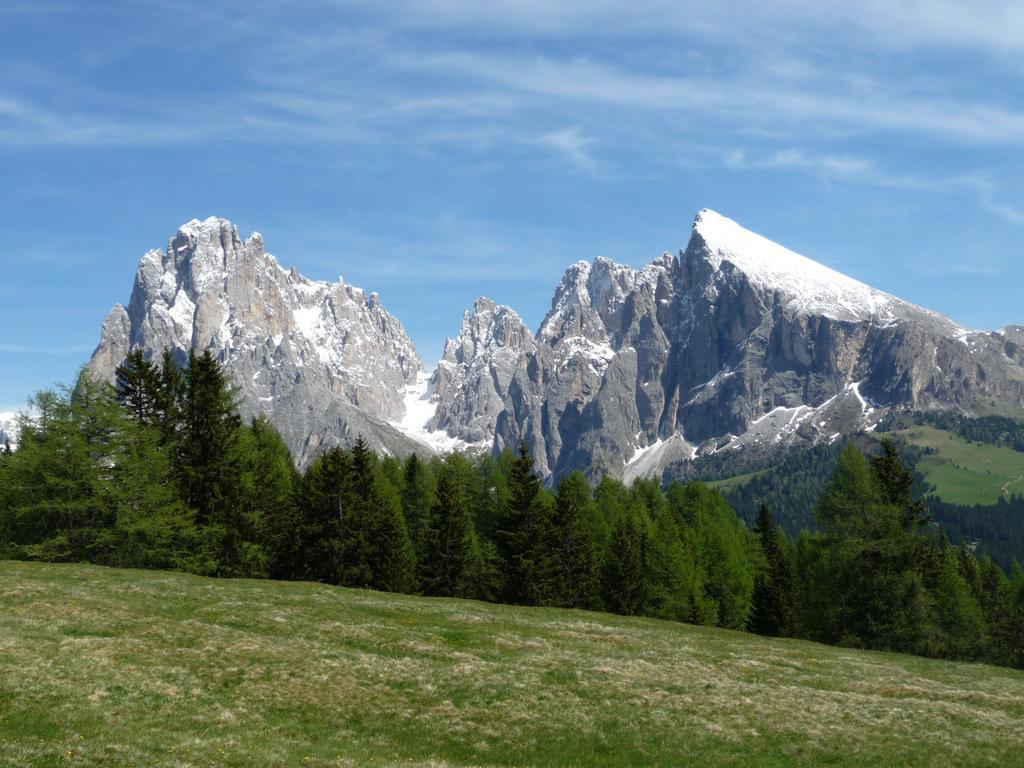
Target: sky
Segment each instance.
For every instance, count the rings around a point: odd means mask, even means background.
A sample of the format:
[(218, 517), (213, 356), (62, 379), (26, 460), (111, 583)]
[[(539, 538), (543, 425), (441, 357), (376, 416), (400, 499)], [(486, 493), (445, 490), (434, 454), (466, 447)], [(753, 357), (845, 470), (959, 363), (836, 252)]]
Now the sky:
[(429, 369), (477, 295), (511, 305), (536, 329), (566, 266), (601, 254), (634, 266), (685, 247), (695, 212), (705, 207), (842, 272), (983, 330), (1024, 322), (1021, 240), (1024, 233), (1024, 4), (978, 0), (689, 3), (678, 0), (488, 0), (350, 0), (0, 0), (0, 410), (18, 410), (37, 389), (72, 380), (97, 343), (103, 320), (115, 302), (128, 303), (137, 261), (150, 248), (164, 248), (182, 222), (215, 215), (233, 220), (243, 237), (259, 230), (270, 253), (312, 278), (345, 281), (379, 293), (385, 306), (404, 323)]

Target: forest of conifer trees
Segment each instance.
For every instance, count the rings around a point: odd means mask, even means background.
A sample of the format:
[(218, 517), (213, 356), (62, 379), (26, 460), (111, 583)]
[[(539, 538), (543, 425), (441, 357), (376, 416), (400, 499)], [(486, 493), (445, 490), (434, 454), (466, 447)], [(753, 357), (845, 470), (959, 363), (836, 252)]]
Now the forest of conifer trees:
[(542, 484), (526, 446), (497, 456), (379, 457), (359, 438), (351, 449), (331, 448), (300, 474), (278, 432), (263, 418), (244, 423), (226, 374), (211, 353), (194, 354), (181, 366), (167, 353), (157, 365), (135, 351), (119, 369), (116, 387), (81, 378), (73, 388), (42, 392), (34, 398), (35, 418), (23, 421), (18, 450), (0, 453), (0, 558), (87, 562), (125, 567), (175, 569), (215, 576), (306, 580), (396, 592), (609, 611), (845, 645), (1024, 667), (1024, 571), (1016, 563), (1008, 573), (967, 545), (954, 546), (928, 522), (925, 507), (911, 500), (912, 477), (893, 442), (883, 442), (879, 455), (866, 455), (851, 443), (841, 451), (834, 474), (813, 506), (818, 531), (791, 539), (777, 526), (770, 507), (761, 504), (751, 531), (721, 494), (698, 482), (668, 485), (642, 479), (629, 486), (607, 477), (594, 487), (576, 472), (549, 488)]

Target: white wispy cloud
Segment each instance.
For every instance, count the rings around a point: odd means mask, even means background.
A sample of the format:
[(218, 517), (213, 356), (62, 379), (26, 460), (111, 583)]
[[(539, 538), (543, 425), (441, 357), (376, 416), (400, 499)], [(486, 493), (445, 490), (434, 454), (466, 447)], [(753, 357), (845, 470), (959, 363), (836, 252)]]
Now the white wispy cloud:
[(561, 154), (571, 163), (579, 168), (589, 171), (594, 169), (595, 161), (587, 148), (592, 144), (592, 140), (585, 136), (580, 126), (572, 126), (546, 133), (539, 137), (538, 143), (551, 148)]

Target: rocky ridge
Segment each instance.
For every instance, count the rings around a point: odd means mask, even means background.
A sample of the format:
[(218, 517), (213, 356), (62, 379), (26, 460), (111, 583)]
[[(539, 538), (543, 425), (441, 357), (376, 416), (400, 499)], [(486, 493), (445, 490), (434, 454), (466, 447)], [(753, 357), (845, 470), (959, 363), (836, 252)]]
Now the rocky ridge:
[[(535, 453), (539, 471), (553, 477), (579, 468), (594, 478), (606, 472), (626, 478), (661, 476), (675, 464), (722, 450), (764, 450), (781, 444), (827, 442), (854, 431), (872, 428), (890, 408), (954, 408), (974, 413), (1024, 408), (1024, 370), (1020, 328), (991, 333), (970, 331), (937, 314), (870, 287), (765, 239), (706, 209), (697, 215), (688, 245), (677, 257), (667, 253), (638, 270), (601, 258), (569, 267), (533, 343), (501, 347), (501, 367), (512, 374), (500, 393), (484, 381), (480, 397), (465, 375), (458, 397), (445, 400), (446, 387), (437, 387), (444, 418), (433, 425), (462, 437), (472, 422), (477, 441), (479, 422), (462, 405), (485, 399), (490, 413), (497, 410), (496, 393), (504, 405), (495, 421), (493, 445), (501, 448), (525, 439)], [(498, 355), (491, 346), (461, 343), (461, 347), (480, 348), (476, 357), (459, 359), (464, 371), (486, 369)], [(496, 313), (490, 303), (486, 313), (463, 323), (463, 337)], [(440, 383), (459, 378), (444, 360), (434, 375)]]
[(182, 225), (165, 250), (151, 250), (141, 259), (128, 307), (116, 305), (104, 323), (101, 340), (87, 368), (97, 378), (113, 381), (115, 369), (131, 349), (141, 348), (154, 357), (169, 348), (183, 362), (190, 350), (211, 349), (225, 366), (239, 390), (244, 416), (267, 414), (277, 427), (302, 465), (329, 446), (349, 443), (362, 433), (380, 450), (395, 454), (429, 450), (387, 423), (405, 413), (405, 386), (416, 381), (423, 365), (401, 323), (384, 309), (378, 296), (347, 284), (313, 281), (283, 267), (268, 253), (258, 232), (241, 241), (237, 229), (225, 219), (211, 218)]
[(426, 374), (404, 329), (375, 296), (343, 283), (314, 282), (280, 267), (257, 234), (244, 241), (226, 220), (192, 221), (182, 227), (164, 251), (151, 251), (142, 258), (129, 306), (113, 308), (89, 369), (106, 380), (131, 347), (154, 353), (167, 346), (182, 358), (189, 349), (213, 348), (238, 384), (247, 415), (267, 413), (302, 464), (330, 445), (347, 444), (363, 433), (375, 448), (389, 453), (499, 450), (527, 442), (544, 477), (554, 478), (578, 468), (594, 478), (607, 472), (626, 479), (671, 474), (673, 465), (722, 450), (766, 450), (781, 444), (827, 442), (854, 431), (870, 429), (892, 408), (952, 408), (975, 413), (1024, 409), (1024, 328), (987, 333), (964, 329), (947, 318), (870, 287), (765, 239), (706, 209), (697, 215), (686, 249), (637, 269), (602, 258), (569, 266), (555, 292), (550, 310), (535, 334), (511, 308), (478, 298), (432, 374)]

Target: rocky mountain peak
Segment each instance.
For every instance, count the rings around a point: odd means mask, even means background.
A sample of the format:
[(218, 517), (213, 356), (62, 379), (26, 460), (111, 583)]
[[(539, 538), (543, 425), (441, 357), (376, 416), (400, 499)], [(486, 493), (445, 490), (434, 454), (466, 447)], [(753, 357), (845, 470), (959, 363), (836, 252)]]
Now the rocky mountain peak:
[(721, 450), (773, 450), (776, 445), (834, 440), (854, 430), (869, 429), (892, 408), (953, 408), (972, 413), (1024, 409), (1024, 329), (1013, 326), (991, 334), (968, 331), (944, 317), (873, 288), (778, 245), (707, 209), (696, 215), (688, 244), (678, 257), (665, 253), (639, 269), (602, 257), (573, 264), (564, 273), (536, 336), (513, 309), (481, 296), (464, 314), (458, 334), (448, 340), (434, 373), (426, 374), (402, 325), (386, 311), (379, 296), (343, 282), (320, 282), (281, 267), (256, 233), (243, 241), (229, 220), (214, 218), (183, 224), (164, 250), (149, 251), (141, 259), (130, 303), (111, 310), (89, 370), (109, 381), (129, 350), (138, 347), (155, 356), (166, 347), (183, 359), (190, 350), (213, 349), (240, 388), (245, 415), (268, 414), (302, 464), (334, 444), (347, 444), (363, 433), (376, 449), (395, 454), (452, 450), (500, 450), (528, 442), (540, 473), (551, 478), (579, 468), (595, 478), (606, 472), (629, 478), (670, 474), (675, 464)]
[(486, 297), (479, 297), (474, 303), (472, 311), (468, 310), (464, 312), (462, 325), (458, 336), (447, 339), (442, 360), (452, 364), (466, 364), (483, 355), (492, 355), (502, 349), (511, 349), (519, 351), (532, 351), (534, 344), (532, 333), (518, 314), (510, 307), (498, 304)]
[(245, 415), (264, 413), (271, 416), (301, 462), (329, 445), (355, 439), (357, 426), (381, 448), (392, 449), (404, 444), (404, 438), (386, 422), (403, 414), (405, 387), (416, 380), (422, 364), (402, 324), (385, 310), (378, 297), (341, 281), (334, 283), (310, 280), (295, 270), (285, 270), (264, 248), (263, 238), (256, 234), (243, 241), (229, 220), (213, 217), (182, 224), (164, 251), (151, 250), (141, 258), (129, 307), (115, 306), (104, 325), (101, 340), (88, 367), (99, 378), (113, 381), (115, 369), (131, 349), (140, 348), (155, 358), (168, 348), (182, 361), (190, 350), (211, 349), (221, 360), (239, 388)]

